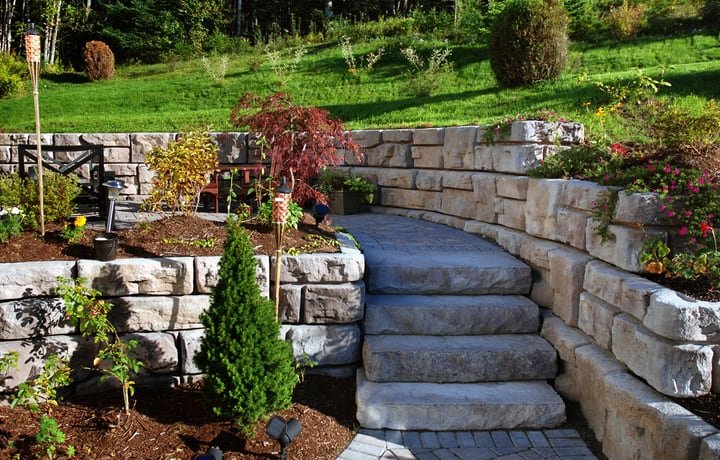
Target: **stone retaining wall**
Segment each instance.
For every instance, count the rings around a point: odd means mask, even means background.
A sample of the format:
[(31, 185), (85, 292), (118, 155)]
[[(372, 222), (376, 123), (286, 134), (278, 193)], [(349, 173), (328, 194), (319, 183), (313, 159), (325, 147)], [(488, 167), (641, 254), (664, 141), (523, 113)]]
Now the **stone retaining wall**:
[[(365, 165), (351, 164), (354, 172), (380, 185), (379, 202), (372, 211), (393, 213), (449, 225), (497, 242), (532, 267), (534, 278), (531, 298), (544, 308), (543, 336), (555, 346), (561, 360), (561, 373), (554, 385), (567, 398), (578, 402), (609, 458), (720, 459), (720, 435), (717, 430), (671, 401), (670, 397), (692, 397), (720, 389), (720, 305), (686, 299), (637, 275), (639, 252), (645, 237), (667, 234), (657, 215), (657, 198), (651, 194), (621, 195), (611, 228), (614, 238), (603, 244), (595, 233), (592, 208), (607, 188), (589, 182), (533, 179), (526, 176), (527, 171), (558, 150), (583, 139), (583, 126), (573, 123), (527, 122), (513, 123), (509, 137), (489, 146), (482, 142), (484, 128), (475, 126), (421, 129), (364, 130), (352, 132), (367, 154)], [(147, 149), (175, 138), (176, 134), (144, 134), (114, 135), (45, 135), (47, 143), (102, 143), (109, 147), (108, 167), (132, 186), (124, 191), (132, 200), (147, 195), (149, 175), (141, 161)], [(221, 162), (253, 162), (245, 133), (220, 134)], [(0, 168), (9, 169), (13, 161), (13, 144), (32, 141), (33, 135), (0, 134)], [(290, 287), (282, 291), (286, 301), (304, 298)], [(312, 324), (301, 310), (286, 310), (286, 319), (300, 317)], [(293, 329), (302, 332), (307, 324)]]
[[(137, 354), (144, 364), (138, 384), (162, 385), (193, 381), (201, 372), (192, 362), (204, 330), (198, 316), (209, 304), (211, 291), (217, 282), (220, 257), (172, 257), (149, 259), (118, 259), (107, 262), (91, 260), (14, 263), (0, 264), (0, 326), (0, 356), (10, 351), (20, 351), (20, 369), (0, 380), (0, 390), (11, 389), (38, 372), (48, 354), (53, 352), (71, 356), (73, 369), (90, 368), (96, 350), (91, 342), (82, 338), (65, 319), (63, 302), (52, 294), (58, 284), (57, 277), (86, 279), (85, 286), (101, 291), (105, 299), (115, 305), (110, 316), (123, 338), (138, 340)], [(364, 258), (348, 235), (338, 234), (343, 251), (335, 254), (308, 254), (282, 257), (280, 314), (283, 324), (282, 333), (292, 344), (296, 357), (314, 360), (318, 367), (310, 370), (335, 375), (352, 375), (361, 358), (361, 335), (359, 324), (364, 312)], [(267, 298), (272, 280), (274, 258), (258, 255), (258, 284)], [(80, 392), (96, 391), (96, 377), (88, 378), (88, 372), (80, 372), (75, 377)]]

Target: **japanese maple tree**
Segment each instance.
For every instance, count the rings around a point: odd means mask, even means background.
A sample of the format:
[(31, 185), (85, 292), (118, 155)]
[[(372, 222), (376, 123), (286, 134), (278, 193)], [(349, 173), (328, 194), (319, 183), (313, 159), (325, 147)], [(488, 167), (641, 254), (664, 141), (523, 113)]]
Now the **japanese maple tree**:
[(263, 155), (270, 159), (270, 176), (276, 180), (285, 177), (292, 184), (294, 201), (303, 205), (308, 199), (322, 199), (321, 194), (311, 186), (310, 180), (326, 167), (342, 164), (345, 158), (337, 153), (340, 149), (351, 152), (360, 164), (365, 160), (358, 145), (352, 141), (351, 134), (344, 127), (341, 121), (331, 117), (328, 111), (314, 106), (310, 107), (294, 104), (290, 95), (286, 93), (277, 93), (264, 97), (252, 93), (248, 93), (241, 97), (231, 112), (230, 122), (235, 128), (246, 129), (257, 135)]

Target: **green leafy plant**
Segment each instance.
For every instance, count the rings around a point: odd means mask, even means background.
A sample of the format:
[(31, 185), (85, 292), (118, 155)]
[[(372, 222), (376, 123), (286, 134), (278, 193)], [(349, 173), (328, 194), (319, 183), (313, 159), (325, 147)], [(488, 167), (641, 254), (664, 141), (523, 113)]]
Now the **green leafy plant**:
[(318, 175), (318, 183), (316, 187), (322, 196), (320, 201), (325, 203), (329, 202), (333, 192), (339, 190), (345, 190), (362, 193), (365, 202), (372, 204), (377, 190), (377, 186), (360, 176), (353, 176), (351, 171), (345, 172), (338, 169), (326, 168)]
[(23, 82), (27, 73), (27, 64), (13, 53), (0, 53), (0, 99), (22, 94), (24, 90)]
[[(0, 207), (10, 209), (17, 206), (23, 210), (24, 217), (23, 222), (25, 227), (35, 230), (40, 227), (40, 211), (38, 185), (36, 181), (28, 177), (22, 178), (15, 172), (11, 174), (0, 174)], [(60, 174), (52, 171), (46, 171), (44, 175), (44, 216), (46, 222), (57, 222), (69, 219), (74, 212), (76, 206), (74, 201), (81, 191), (77, 176)]]
[(18, 370), (19, 352), (15, 351), (10, 351), (0, 356), (0, 386), (4, 385), (5, 380), (8, 378), (8, 372), (12, 369)]
[(497, 16), (491, 32), (490, 41), (490, 65), (497, 79), (504, 87), (518, 87), (545, 80), (557, 78), (565, 68), (568, 52), (568, 43), (567, 28), (569, 20), (561, 2), (557, 0), (514, 0), (507, 2), (502, 12)]
[[(290, 202), (288, 209), (288, 215), (285, 227), (288, 228), (296, 229), (304, 214), (303, 208), (298, 204), (294, 202)], [(265, 225), (272, 226), (272, 201), (263, 201), (257, 213), (257, 219)]]
[[(58, 389), (69, 385), (72, 381), (70, 377), (71, 370), (68, 364), (69, 359), (52, 353), (46, 359), (41, 373), (33, 379), (21, 383), (11, 401), (11, 407), (15, 408), (20, 405), (27, 406), (29, 410), (35, 413), (41, 413), (45, 405), (58, 405)], [(35, 440), (43, 447), (48, 459), (53, 459), (60, 445), (64, 444), (66, 436), (48, 410), (47, 413), (41, 414), (39, 428)], [(74, 446), (68, 446), (65, 451), (70, 455), (74, 455)]]
[(594, 232), (601, 237), (601, 243), (603, 244), (612, 239), (614, 236), (610, 229), (614, 216), (617, 203), (617, 190), (609, 189), (605, 192), (603, 192), (593, 204), (592, 216), (592, 220), (597, 223)]
[(59, 235), (64, 239), (71, 243), (75, 243), (83, 237), (86, 227), (87, 217), (80, 215), (75, 218), (72, 223), (65, 222), (64, 228), (60, 231)]
[(234, 419), (242, 431), (252, 437), (256, 422), (275, 410), (290, 407), (293, 390), (298, 380), (294, 367), (294, 359), (291, 344), (279, 338), (280, 326), (275, 316), (274, 302), (261, 296), (256, 279), (256, 261), (248, 235), (237, 219), (230, 217), (227, 226), (227, 237), (220, 263), (218, 283), (212, 294), (209, 308), (200, 315), (205, 329), (200, 351), (195, 355), (195, 362), (205, 374), (204, 388), (211, 401), (214, 414)]
[(343, 79), (350, 82), (359, 82), (362, 76), (369, 74), (385, 52), (384, 46), (359, 57), (356, 57), (353, 48), (350, 37), (344, 36), (340, 40), (340, 45), (347, 68), (348, 72), (344, 75)]
[(290, 50), (287, 56), (284, 57), (279, 50), (273, 48), (268, 44), (265, 49), (266, 56), (270, 64), (277, 79), (278, 83), (281, 87), (286, 85), (295, 71), (302, 58), (307, 52), (306, 48), (302, 45), (298, 47), (294, 50)]
[(176, 238), (163, 238), (161, 242), (168, 244), (178, 244), (192, 246), (200, 248), (210, 248), (215, 247), (216, 243), (216, 238), (208, 238), (196, 240), (188, 240)]
[(66, 315), (74, 325), (78, 327), (83, 337), (92, 337), (95, 344), (101, 345), (93, 362), (93, 369), (102, 373), (101, 384), (109, 375), (120, 381), (125, 413), (130, 414), (130, 398), (134, 393), (134, 382), (131, 375), (138, 373), (143, 363), (132, 356), (132, 350), (138, 345), (136, 340), (121, 340), (115, 327), (109, 320), (108, 315), (113, 306), (100, 298), (102, 292), (82, 286), (85, 281), (82, 277), (75, 280), (59, 277), (58, 280), (61, 284), (54, 291), (63, 299), (66, 310)]
[(630, 5), (628, 0), (623, 0), (622, 5), (615, 7), (611, 7), (610, 11), (605, 17), (604, 22), (615, 38), (623, 42), (628, 42), (634, 39), (647, 23), (644, 9), (642, 5)]
[(23, 230), (23, 226), (24, 214), (21, 208), (17, 206), (14, 206), (9, 209), (4, 208), (0, 209), (0, 243), (6, 244), (10, 238), (19, 236)]
[(172, 214), (180, 213), (185, 215), (189, 215), (197, 211), (200, 194), (203, 188), (209, 181), (211, 175), (218, 164), (218, 147), (214, 140), (205, 132), (196, 130), (184, 134), (176, 141), (172, 142), (165, 148), (155, 148), (146, 156), (146, 164), (154, 171), (155, 175), (152, 180), (153, 187), (149, 198), (143, 202), (143, 210), (162, 211), (165, 206), (170, 209)]
[(413, 47), (401, 48), (401, 52), (411, 66), (411, 71), (407, 73), (408, 79), (408, 90), (413, 94), (420, 97), (431, 95), (437, 88), (440, 84), (441, 75), (452, 72), (452, 66), (448, 59), (453, 52), (448, 48), (440, 49), (433, 49), (430, 55), (426, 60), (421, 57)]

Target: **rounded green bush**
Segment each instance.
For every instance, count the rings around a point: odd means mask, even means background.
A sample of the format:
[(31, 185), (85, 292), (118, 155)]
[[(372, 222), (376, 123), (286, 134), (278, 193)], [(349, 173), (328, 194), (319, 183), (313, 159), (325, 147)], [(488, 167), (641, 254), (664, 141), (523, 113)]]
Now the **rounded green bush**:
[(490, 43), (490, 59), (491, 67), (501, 85), (512, 88), (558, 77), (562, 72), (566, 64), (568, 51), (568, 38), (567, 31), (569, 19), (561, 3), (557, 0), (511, 0), (497, 17), (491, 32)]

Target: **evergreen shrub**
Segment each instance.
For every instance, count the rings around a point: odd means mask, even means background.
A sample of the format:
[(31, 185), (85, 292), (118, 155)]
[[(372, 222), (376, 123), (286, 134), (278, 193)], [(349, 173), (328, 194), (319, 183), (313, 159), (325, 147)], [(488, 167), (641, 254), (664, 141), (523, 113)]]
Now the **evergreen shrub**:
[(511, 0), (497, 17), (491, 32), (490, 43), (490, 59), (491, 67), (498, 81), (505, 87), (518, 87), (545, 80), (557, 78), (562, 72), (566, 64), (568, 51), (568, 40), (567, 31), (569, 19), (561, 3), (557, 0)]
[(279, 338), (280, 326), (275, 316), (275, 304), (261, 295), (256, 279), (256, 263), (249, 237), (237, 218), (230, 217), (227, 226), (227, 237), (220, 263), (218, 283), (212, 294), (210, 306), (200, 317), (205, 329), (205, 335), (195, 361), (205, 375), (204, 388), (212, 403), (215, 415), (234, 419), (244, 433), (251, 436), (258, 421), (275, 411), (290, 407), (294, 388), (298, 381), (291, 344)]
[(88, 78), (92, 81), (104, 79), (113, 79), (115, 68), (115, 59), (112, 51), (103, 41), (91, 41), (86, 43), (84, 50), (84, 54), (85, 68)]

